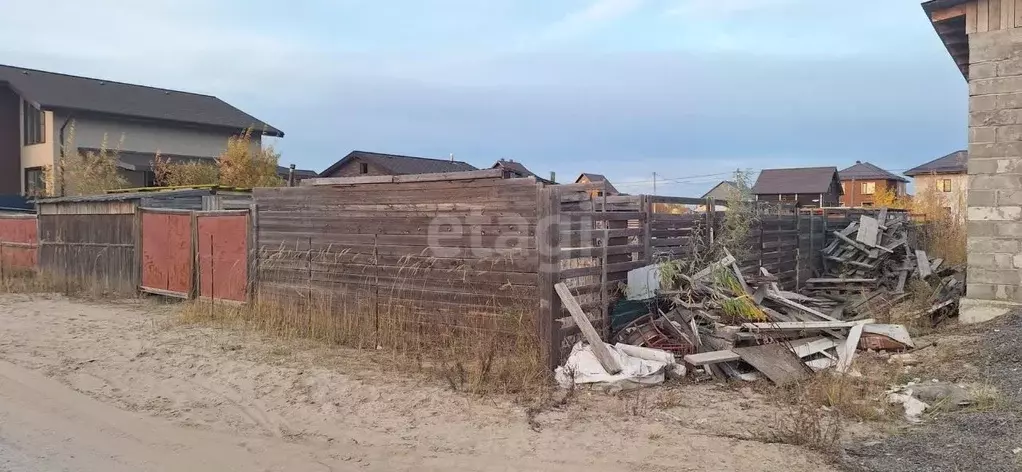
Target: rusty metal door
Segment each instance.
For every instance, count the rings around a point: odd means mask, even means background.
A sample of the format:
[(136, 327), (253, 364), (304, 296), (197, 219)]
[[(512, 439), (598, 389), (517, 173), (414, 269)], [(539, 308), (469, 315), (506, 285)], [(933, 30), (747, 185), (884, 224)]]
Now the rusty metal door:
[(191, 298), (194, 290), (194, 258), (195, 238), (193, 228), (193, 215), (191, 211), (184, 210), (142, 209), (141, 252), (141, 290), (150, 293), (183, 298)]
[(249, 274), (249, 213), (246, 209), (239, 211), (223, 211), (201, 212), (197, 214), (197, 247), (199, 266), (199, 297), (242, 302), (247, 301)]

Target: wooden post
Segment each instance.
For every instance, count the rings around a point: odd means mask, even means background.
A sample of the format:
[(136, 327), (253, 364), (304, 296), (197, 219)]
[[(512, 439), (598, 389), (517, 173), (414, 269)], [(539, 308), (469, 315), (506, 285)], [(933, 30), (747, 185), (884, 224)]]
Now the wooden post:
[[(605, 338), (609, 339), (611, 332), (611, 312), (609, 307), (608, 294), (608, 258), (609, 230), (610, 224), (609, 220), (604, 219), (602, 223), (603, 228), (602, 247), (602, 254), (600, 260), (602, 269), (601, 274), (600, 302), (602, 319), (604, 324), (603, 329), (603, 334)], [(601, 204), (601, 211), (605, 217), (606, 212), (608, 185), (604, 179)]]
[(138, 206), (136, 206), (133, 224), (134, 238), (134, 270), (132, 276), (136, 293), (138, 293), (142, 284), (141, 276), (142, 272), (142, 254), (143, 210)]
[(247, 292), (246, 297), (250, 305), (255, 299), (256, 279), (258, 275), (258, 258), (259, 254), (258, 247), (258, 219), (257, 204), (254, 203), (250, 204), (248, 218), (247, 261), (248, 265), (247, 272)]
[(706, 202), (706, 222), (708, 229), (709, 244), (711, 248), (714, 244), (715, 240), (715, 203), (713, 197), (707, 197)]
[(543, 358), (551, 370), (560, 364), (560, 331), (555, 321), (561, 314), (561, 303), (554, 286), (560, 281), (560, 270), (560, 194), (556, 186), (544, 187), (537, 183), (537, 226), (535, 231), (538, 257), (538, 293), (539, 303), (536, 321), (536, 327)]
[(201, 269), (201, 264), (198, 234), (198, 216), (196, 211), (189, 212), (191, 229), (191, 238), (192, 270), (191, 278), (193, 286), (188, 294), (189, 298), (196, 298), (201, 297), (201, 279), (200, 275)]
[(640, 210), (643, 220), (643, 232), (644, 252), (642, 260), (648, 264), (652, 264), (652, 234), (651, 230), (652, 226), (653, 213), (651, 209), (652, 204), (649, 200), (648, 196), (642, 195), (640, 198)]

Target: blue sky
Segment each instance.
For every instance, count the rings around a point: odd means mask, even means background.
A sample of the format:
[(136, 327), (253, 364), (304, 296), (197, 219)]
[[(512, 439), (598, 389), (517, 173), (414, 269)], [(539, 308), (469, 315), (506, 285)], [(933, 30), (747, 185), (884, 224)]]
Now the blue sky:
[[(285, 163), (321, 170), (353, 149), (459, 159), (484, 168), (499, 158), (517, 159), (542, 176), (554, 170), (562, 181), (585, 171), (605, 174), (625, 192), (648, 192), (653, 171), (663, 176), (658, 193), (697, 197), (731, 170), (813, 165), (845, 167), (863, 159), (898, 172), (966, 146), (967, 87), (915, 0), (861, 0), (854, 5), (828, 0), (429, 0), (414, 1), (316, 0), (283, 3), (265, 0), (39, 1), (10, 4), (0, 23), (0, 62), (37, 68), (213, 94), (284, 130), (288, 136), (276, 143)], [(24, 18), (47, 18), (46, 28)]]

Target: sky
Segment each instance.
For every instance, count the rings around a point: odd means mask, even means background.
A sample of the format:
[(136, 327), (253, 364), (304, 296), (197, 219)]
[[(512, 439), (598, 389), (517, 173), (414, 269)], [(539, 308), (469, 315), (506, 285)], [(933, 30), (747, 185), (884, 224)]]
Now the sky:
[(215, 95), (287, 133), (273, 144), (282, 154), (281, 163), (321, 171), (353, 149), (461, 160), (485, 169), (501, 158), (518, 160), (542, 177), (556, 171), (558, 181), (574, 180), (580, 172), (603, 173), (624, 193), (651, 193), (654, 172), (660, 195), (699, 196), (736, 169), (818, 166), (847, 167), (862, 159), (898, 173), (966, 146), (967, 86), (916, 0), (860, 0), (852, 4), (830, 0), (318, 0), (301, 1), (237, 0), (39, 0), (8, 4), (0, 21), (0, 63)]

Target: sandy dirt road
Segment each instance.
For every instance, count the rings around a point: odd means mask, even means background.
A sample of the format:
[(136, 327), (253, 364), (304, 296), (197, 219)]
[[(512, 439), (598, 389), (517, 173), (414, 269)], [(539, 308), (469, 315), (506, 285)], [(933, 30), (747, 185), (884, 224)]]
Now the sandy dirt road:
[(738, 439), (769, 426), (778, 412), (756, 395), (707, 385), (685, 386), (675, 390), (654, 389), (618, 397), (584, 393), (568, 405), (539, 415), (540, 431), (530, 429), (522, 406), (503, 398), (466, 396), (425, 377), (399, 375), (370, 353), (311, 345), (283, 344), (246, 330), (174, 324), (174, 307), (141, 302), (81, 303), (54, 296), (0, 295), (0, 471), (340, 471), (344, 470), (491, 471), (821, 471), (834, 470), (824, 458), (796, 447)]

